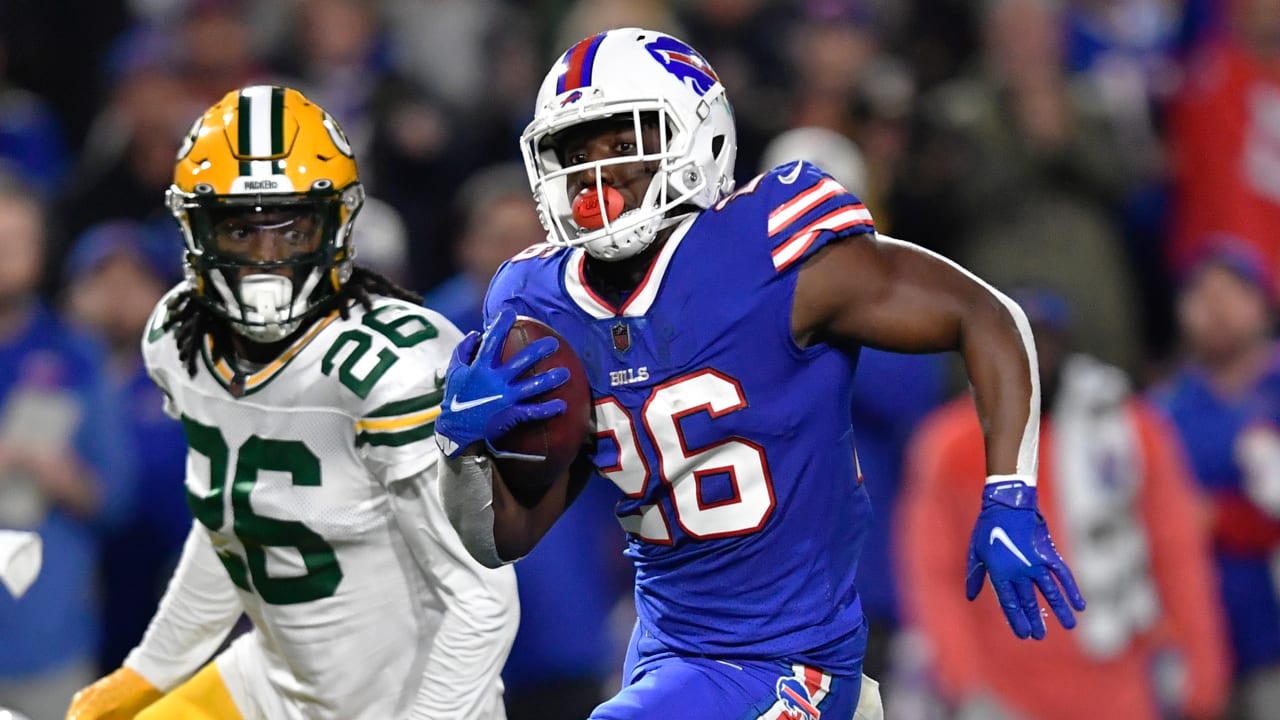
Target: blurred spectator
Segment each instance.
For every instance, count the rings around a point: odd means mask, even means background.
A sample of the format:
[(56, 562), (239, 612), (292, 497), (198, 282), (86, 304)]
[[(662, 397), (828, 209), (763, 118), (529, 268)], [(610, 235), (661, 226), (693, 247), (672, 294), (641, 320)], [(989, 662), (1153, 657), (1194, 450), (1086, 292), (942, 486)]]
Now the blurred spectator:
[(463, 222), (463, 231), (455, 246), (456, 262), (462, 270), (425, 295), (424, 305), (443, 314), (465, 332), (482, 329), (482, 306), (484, 294), (492, 277), (502, 263), (526, 248), (546, 241), (546, 232), (540, 224), (525, 170), (521, 165), (511, 163), (491, 166), (473, 175), (459, 191), (457, 206)]
[(1092, 84), (1110, 116), (1120, 143), (1130, 149), (1138, 182), (1127, 194), (1119, 210), (1123, 234), (1133, 267), (1142, 268), (1136, 278), (1142, 294), (1142, 306), (1146, 315), (1146, 352), (1162, 358), (1170, 354), (1176, 333), (1172, 310), (1174, 290), (1165, 259), (1168, 234), (1169, 197), (1166, 150), (1160, 143), (1161, 113), (1177, 87), (1179, 74), (1177, 40), (1180, 0), (1070, 0), (1065, 11), (1067, 70)]
[(44, 244), (43, 209), (34, 194), (7, 178), (0, 180), (0, 275), (0, 527), (36, 530), (42, 538), (46, 559), (38, 580), (19, 602), (0, 593), (0, 702), (39, 720), (61, 717), (73, 692), (96, 676), (95, 656), (102, 626), (95, 586), (99, 535), (128, 513), (132, 478), (117, 419), (119, 408), (103, 374), (104, 359), (100, 349), (66, 329), (36, 295)]
[(1073, 632), (1053, 631), (1041, 642), (1020, 641), (1008, 632), (1006, 619), (996, 602), (967, 603), (962, 599), (973, 502), (986, 480), (982, 432), (970, 397), (959, 399), (924, 421), (909, 448), (906, 493), (900, 506), (900, 565), (909, 621), (921, 631), (932, 651), (938, 688), (963, 718), (1000, 718), (1154, 720), (1165, 717), (1215, 718), (1225, 705), (1228, 679), (1220, 600), (1213, 586), (1208, 534), (1176, 435), (1146, 401), (1132, 394), (1123, 372), (1088, 356), (1072, 353), (1065, 330), (1069, 311), (1062, 297), (1042, 290), (1016, 295), (1032, 323), (1040, 365), (1042, 401), (1038, 486), (1041, 511), (1058, 534), (1058, 541), (1088, 603)]
[(49, 269), (55, 271), (60, 268), (70, 240), (97, 222), (111, 218), (152, 219), (158, 221), (169, 216), (164, 207), (165, 191), (172, 182), (173, 162), (182, 139), (191, 127), (191, 117), (198, 116), (202, 108), (181, 77), (171, 70), (149, 62), (131, 67), (114, 88), (108, 102), (96, 119), (81, 160), (57, 205), (54, 218), (55, 242), (50, 246)]
[(858, 146), (862, 149), (867, 167), (867, 188), (864, 195), (858, 196), (872, 209), (879, 231), (898, 234), (896, 190), (900, 185), (910, 146), (912, 111), (917, 92), (915, 79), (906, 64), (882, 53), (874, 59), (860, 84), (855, 98)]
[(38, 95), (12, 85), (6, 77), (7, 56), (4, 38), (0, 35), (0, 162), (7, 163), (47, 201), (59, 188), (67, 168), (68, 158), (59, 121), (49, 106)]
[(100, 67), (106, 51), (117, 35), (129, 25), (129, 15), (126, 0), (102, 0), (91, 2), (80, 0), (6, 0), (0, 3), (0, 45), (4, 45), (5, 77), (15, 85), (31, 91), (47, 102), (57, 116), (66, 143), (73, 151), (79, 148), (92, 118), (102, 104)]
[(544, 67), (539, 22), (549, 11), (536, 11), (531, 3), (502, 2), (495, 0), (381, 0), (390, 35), (392, 65), (412, 79), (444, 108), (469, 146), (457, 155), (468, 171), (503, 160), (519, 160), (518, 136), (528, 122)]
[(765, 146), (759, 167), (759, 172), (767, 172), (776, 167), (798, 159), (806, 160), (813, 163), (829, 174), (849, 191), (864, 201), (869, 182), (866, 165), (862, 152), (856, 144), (846, 136), (829, 129), (818, 127), (797, 127), (777, 135)]
[(1274, 273), (1257, 250), (1241, 242), (1230, 243), (1219, 236), (1185, 281), (1177, 305), (1186, 356), (1183, 368), (1153, 395), (1171, 416), (1186, 446), (1196, 478), (1212, 499), (1212, 526), (1219, 585), (1225, 603), (1235, 661), (1236, 687), (1233, 718), (1256, 720), (1275, 717), (1280, 704), (1280, 548), (1280, 508), (1273, 502), (1275, 479), (1280, 471), (1276, 448), (1280, 446), (1280, 354), (1271, 334), (1274, 317)]
[(792, 80), (790, 113), (793, 126), (815, 125), (851, 135), (857, 129), (853, 115), (856, 93), (872, 60), (880, 50), (875, 27), (867, 4), (858, 0), (805, 0), (801, 4), (800, 20), (792, 27), (788, 47)]
[(796, 13), (791, 3), (779, 3), (766, 0), (685, 0), (673, 4), (677, 14), (677, 22), (688, 34), (677, 36), (700, 50), (715, 69), (725, 87), (731, 89), (739, 148), (737, 161), (738, 181), (744, 183), (749, 180), (755, 167), (766, 164), (759, 156), (767, 141), (788, 126), (790, 118), (778, 109), (787, 107), (789, 91), (794, 78), (788, 65), (787, 29), (793, 25)]
[(1095, 84), (1125, 133), (1138, 135), (1144, 147), (1153, 148), (1150, 136), (1155, 132), (1153, 110), (1167, 100), (1177, 81), (1176, 42), (1179, 29), (1179, 2), (1172, 0), (1072, 0), (1065, 10), (1066, 29), (1065, 54), (1068, 72), (1085, 75)]
[[(294, 5), (293, 36), (276, 62), (279, 70), (295, 85), (331, 113), (344, 130), (360, 163), (367, 190), (396, 209), (412, 239), (407, 275), (411, 285), (430, 287), (444, 279), (453, 270), (448, 240), (453, 236), (448, 205), (456, 188), (489, 150), (482, 134), (444, 101), (427, 93), (413, 78), (390, 63), (387, 32), (395, 26), (385, 28), (375, 0), (300, 0)], [(515, 140), (506, 140), (508, 151), (515, 151)], [(424, 9), (437, 3), (419, 3)]]
[(613, 28), (626, 27), (641, 27), (668, 33), (684, 39), (685, 34), (669, 4), (663, 0), (572, 0), (561, 18), (557, 22), (552, 44), (554, 48), (569, 48), (581, 40), (599, 32)]
[(103, 340), (108, 352), (107, 373), (124, 410), (123, 424), (136, 471), (131, 512), (106, 535), (102, 547), (103, 615), (111, 620), (105, 624), (97, 664), (104, 670), (116, 668), (140, 640), (168, 582), (191, 523), (184, 492), (186, 444), (180, 423), (164, 414), (162, 393), (146, 374), (139, 348), (149, 316), (162, 295), (180, 278), (182, 243), (176, 228), (167, 221), (161, 229), (125, 219), (96, 224), (77, 239), (63, 269), (66, 291), (64, 308), (70, 321)]
[(895, 228), (904, 237), (937, 249), (998, 286), (1025, 284), (1049, 286), (1068, 296), (1080, 318), (1077, 329), (1081, 350), (1133, 372), (1139, 367), (1142, 355), (1139, 295), (1115, 214), (1137, 179), (1131, 171), (1138, 148), (1121, 145), (1105, 105), (1089, 83), (1068, 78), (1063, 68), (1061, 16), (1051, 0), (991, 0), (984, 16), (985, 45), (981, 68), (936, 89), (924, 101), (925, 130), (910, 173), (902, 176), (912, 203), (898, 209)]
[(383, 4), (392, 38), (393, 62), (418, 83), (450, 106), (467, 115), (479, 115), (476, 110), (493, 101), (506, 82), (519, 78), (524, 89), (522, 100), (531, 100), (542, 77), (536, 75), (542, 64), (540, 57), (519, 58), (523, 53), (532, 51), (531, 38), (535, 35), (533, 19), (516, 4), (492, 0), (383, 0)]
[(411, 284), (412, 269), (409, 264), (409, 245), (407, 229), (398, 211), (388, 203), (371, 196), (366, 196), (359, 217), (359, 222), (353, 225), (354, 245), (357, 249), (359, 263), (406, 287)]
[(1280, 142), (1280, 3), (1275, 0), (1234, 0), (1228, 4), (1230, 15), (1223, 32), (1207, 40), (1188, 62), (1185, 81), (1169, 111), (1169, 145), (1173, 155), (1174, 189), (1173, 236), (1169, 259), (1179, 272), (1196, 259), (1215, 232), (1227, 232), (1256, 244), (1269, 268), (1280, 267)]
[(184, 11), (178, 20), (172, 36), (178, 70), (193, 101), (202, 106), (216, 102), (230, 89), (267, 81), (265, 71), (256, 55), (251, 41), (252, 33), (245, 10), (249, 0), (186, 0), (181, 7)]

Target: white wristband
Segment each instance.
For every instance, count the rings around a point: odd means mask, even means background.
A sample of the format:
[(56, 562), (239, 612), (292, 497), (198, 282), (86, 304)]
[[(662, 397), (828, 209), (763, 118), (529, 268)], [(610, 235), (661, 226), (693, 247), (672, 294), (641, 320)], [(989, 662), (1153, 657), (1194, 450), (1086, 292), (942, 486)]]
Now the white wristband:
[(1020, 482), (1029, 487), (1036, 487), (1037, 481), (1035, 475), (1021, 474), (994, 474), (987, 476), (986, 485), (1007, 482)]

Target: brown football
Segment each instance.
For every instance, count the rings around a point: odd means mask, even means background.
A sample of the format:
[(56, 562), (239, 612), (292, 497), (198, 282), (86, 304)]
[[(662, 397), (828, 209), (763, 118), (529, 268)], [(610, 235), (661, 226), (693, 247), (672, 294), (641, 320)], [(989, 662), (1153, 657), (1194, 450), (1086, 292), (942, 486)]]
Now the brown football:
[(590, 387), (583, 364), (568, 342), (549, 326), (533, 318), (519, 317), (508, 334), (502, 350), (502, 358), (505, 362), (534, 340), (549, 336), (560, 340), (556, 351), (533, 366), (525, 375), (534, 375), (556, 367), (569, 369), (569, 378), (564, 384), (529, 401), (534, 402), (558, 398), (566, 403), (566, 411), (547, 420), (523, 423), (492, 444), (499, 450), (546, 457), (542, 462), (507, 458), (496, 460), (499, 473), (517, 498), (523, 500), (532, 496), (537, 496), (568, 468), (584, 444), (592, 410)]

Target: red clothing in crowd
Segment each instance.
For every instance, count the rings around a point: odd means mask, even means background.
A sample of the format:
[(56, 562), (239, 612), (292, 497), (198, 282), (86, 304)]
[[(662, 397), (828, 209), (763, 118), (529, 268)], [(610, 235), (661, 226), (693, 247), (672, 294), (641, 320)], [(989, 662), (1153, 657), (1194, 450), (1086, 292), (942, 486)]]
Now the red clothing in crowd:
[[(1175, 436), (1150, 408), (1136, 400), (1125, 406), (1134, 423), (1141, 468), (1136, 503), (1142, 517), (1137, 519), (1148, 541), (1151, 573), (1161, 612), (1157, 621), (1104, 661), (1087, 655), (1076, 638), (1049, 615), (1047, 636), (1043, 641), (1019, 640), (1013, 635), (988, 583), (974, 603), (964, 600), (967, 550), (986, 475), (983, 437), (971, 399), (963, 398), (944, 407), (922, 423), (910, 447), (897, 527), (901, 552), (898, 559), (907, 622), (924, 633), (933, 651), (933, 674), (946, 700), (957, 703), (975, 692), (987, 692), (1011, 712), (1040, 720), (1136, 720), (1159, 717), (1151, 673), (1156, 648), (1174, 646), (1184, 654), (1190, 679), (1183, 710), (1189, 717), (1210, 718), (1221, 712), (1227, 697), (1229, 668), (1204, 516)], [(1061, 502), (1055, 497), (1054, 428), (1046, 415), (1040, 437), (1039, 504), (1064, 559), (1075, 568), (1067, 526), (1060, 515)]]
[(1270, 269), (1280, 268), (1280, 62), (1266, 64), (1234, 40), (1227, 38), (1204, 47), (1188, 64), (1184, 85), (1169, 108), (1169, 141), (1174, 179), (1173, 230), (1170, 259), (1176, 271), (1186, 270), (1218, 232), (1234, 235), (1255, 245), (1265, 257)]

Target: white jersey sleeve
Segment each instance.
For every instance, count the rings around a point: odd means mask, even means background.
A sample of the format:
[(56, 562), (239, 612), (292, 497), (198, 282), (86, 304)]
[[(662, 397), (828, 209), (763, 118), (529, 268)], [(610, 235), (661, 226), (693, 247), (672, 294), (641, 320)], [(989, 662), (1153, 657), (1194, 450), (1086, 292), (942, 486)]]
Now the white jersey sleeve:
[(161, 691), (168, 692), (186, 680), (208, 661), (231, 630), (243, 611), (239, 596), (217, 557), (209, 533), (194, 523), (183, 548), (177, 568), (140, 644), (130, 652), (124, 663)]
[(388, 485), (398, 523), (422, 569), (434, 587), (440, 588), (443, 608), (440, 624), (426, 660), (421, 684), (411, 706), (410, 718), (421, 719), (448, 717), (460, 720), (499, 718), (503, 716), (501, 672), (520, 622), (515, 573), (510, 566), (494, 569), (485, 568), (470, 556), (447, 520), (438, 491), (438, 479), (434, 468)]
[(368, 389), (356, 427), (357, 448), (370, 472), (384, 483), (412, 476), (434, 467), (439, 455), (434, 436), (435, 424), (443, 398), (444, 376), (452, 351), (463, 335), (452, 323), (434, 311), (398, 301), (383, 300), (362, 322), (382, 335), (377, 340), (388, 344), (387, 352), (394, 351), (399, 358)]

